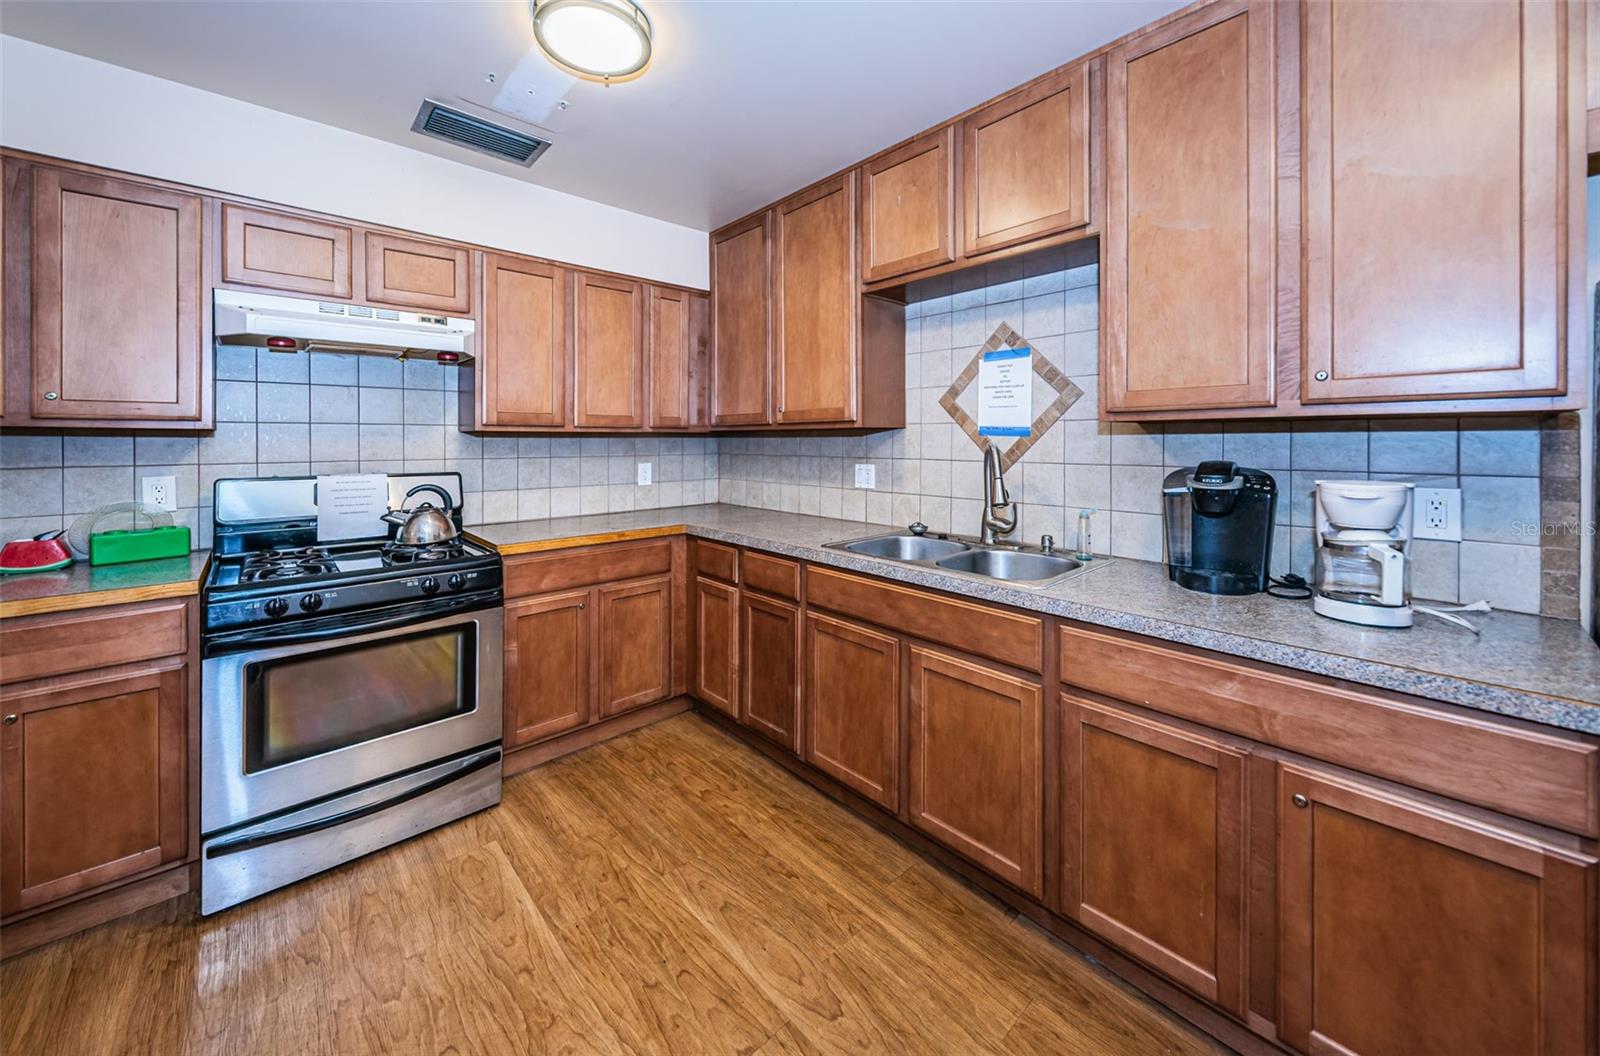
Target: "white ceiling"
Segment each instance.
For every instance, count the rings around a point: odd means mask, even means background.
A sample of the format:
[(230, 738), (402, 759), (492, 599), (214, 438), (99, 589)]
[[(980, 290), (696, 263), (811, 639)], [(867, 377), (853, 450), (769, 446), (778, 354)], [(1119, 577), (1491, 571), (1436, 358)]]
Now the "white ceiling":
[[(45, 44), (702, 230), (726, 222), (1181, 6), (1172, 0), (858, 0), (642, 1), (657, 31), (655, 60), (642, 79), (609, 88), (568, 79), (542, 58), (533, 45), (527, 3), (514, 0), (460, 0), (456, 2), (127, 0), (86, 2), (8, 0), (0, 5), (0, 32)], [(424, 96), (511, 112), (551, 132), (555, 145), (529, 170), (409, 132)]]

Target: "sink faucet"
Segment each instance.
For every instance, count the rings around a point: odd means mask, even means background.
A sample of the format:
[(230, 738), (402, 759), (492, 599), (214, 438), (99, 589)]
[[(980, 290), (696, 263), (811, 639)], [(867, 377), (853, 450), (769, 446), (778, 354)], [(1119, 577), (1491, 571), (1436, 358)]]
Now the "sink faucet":
[(999, 536), (1008, 535), (1015, 530), (1017, 523), (1016, 507), (1009, 498), (1009, 493), (1004, 480), (1000, 454), (997, 448), (991, 443), (985, 449), (984, 469), (985, 479), (985, 505), (981, 523), (980, 539), (983, 545), (996, 545)]

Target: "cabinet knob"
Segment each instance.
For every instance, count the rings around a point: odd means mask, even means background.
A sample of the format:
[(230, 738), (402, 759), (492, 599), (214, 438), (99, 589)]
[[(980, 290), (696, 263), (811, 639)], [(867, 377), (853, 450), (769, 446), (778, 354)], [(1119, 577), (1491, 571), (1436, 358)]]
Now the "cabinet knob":
[(587, 607), (587, 602), (580, 602), (577, 608), (581, 610)]
[(54, 401), (58, 399), (58, 393), (53, 391), (44, 393), (44, 398), (48, 401)]
[(1302, 794), (1294, 794), (1292, 797), (1292, 802), (1295, 807), (1304, 809), (1309, 806), (1309, 798)]
[(6, 714), (2, 720), (5, 725), (13, 725), (18, 721), (19, 717), (17, 714)]
[(1329, 380), (1329, 372), (1325, 371), (1317, 371), (1314, 375), (1315, 380), (1322, 382)]

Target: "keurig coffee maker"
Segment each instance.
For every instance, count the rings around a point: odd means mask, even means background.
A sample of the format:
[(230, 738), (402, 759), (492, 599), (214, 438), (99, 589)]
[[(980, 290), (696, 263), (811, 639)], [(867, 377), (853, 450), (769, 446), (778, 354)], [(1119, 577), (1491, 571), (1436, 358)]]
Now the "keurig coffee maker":
[(1163, 487), (1167, 569), (1171, 580), (1190, 590), (1223, 595), (1245, 595), (1267, 590), (1277, 491), (1274, 478), (1261, 470), (1241, 467), (1230, 461), (1217, 460), (1175, 470), (1166, 476)]

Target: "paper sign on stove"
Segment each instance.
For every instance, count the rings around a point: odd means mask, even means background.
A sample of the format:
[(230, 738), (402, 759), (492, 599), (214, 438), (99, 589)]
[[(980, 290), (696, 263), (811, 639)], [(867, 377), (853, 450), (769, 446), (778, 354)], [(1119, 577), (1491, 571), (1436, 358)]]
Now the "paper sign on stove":
[(984, 353), (980, 362), (978, 381), (978, 431), (981, 436), (1002, 437), (1026, 437), (1030, 435), (1032, 423), (1032, 384), (1031, 347), (1007, 347)]
[(379, 536), (386, 533), (386, 525), (381, 518), (388, 510), (388, 477), (386, 473), (319, 475), (317, 479), (317, 537), (319, 542)]

